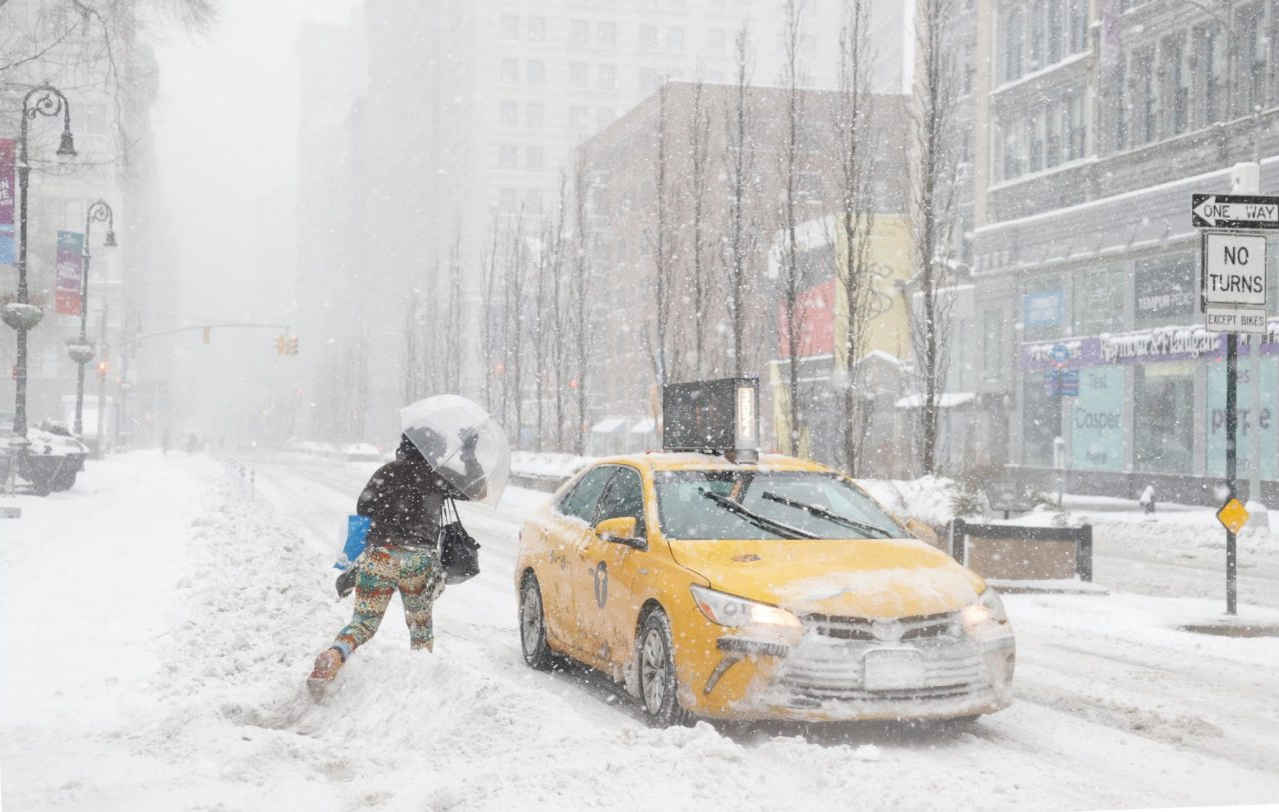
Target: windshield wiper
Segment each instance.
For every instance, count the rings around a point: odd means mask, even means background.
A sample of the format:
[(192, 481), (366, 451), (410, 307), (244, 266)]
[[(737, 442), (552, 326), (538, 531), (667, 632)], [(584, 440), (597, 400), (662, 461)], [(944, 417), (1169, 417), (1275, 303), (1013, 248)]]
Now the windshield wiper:
[(729, 511), (745, 519), (755, 526), (786, 538), (799, 539), (817, 539), (817, 536), (800, 529), (778, 521), (767, 518), (750, 510), (734, 500), (699, 486), (698, 490), (702, 495)]
[(771, 492), (765, 492), (760, 495), (764, 499), (808, 512), (812, 515), (830, 522), (864, 533), (875, 534), (881, 538), (895, 538), (893, 534), (885, 529), (836, 514), (817, 506), (787, 498)]

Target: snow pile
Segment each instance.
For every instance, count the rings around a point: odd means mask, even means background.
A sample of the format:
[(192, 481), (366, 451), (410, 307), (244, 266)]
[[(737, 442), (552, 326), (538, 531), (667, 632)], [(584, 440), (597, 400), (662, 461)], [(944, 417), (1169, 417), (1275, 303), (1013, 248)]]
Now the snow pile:
[(552, 452), (513, 451), (511, 455), (511, 471), (513, 475), (529, 478), (555, 478), (566, 480), (574, 475), (585, 466), (593, 462), (595, 458)]
[(927, 476), (911, 480), (889, 480), (861, 479), (855, 480), (890, 512), (903, 519), (914, 518), (934, 527), (944, 526), (954, 518), (953, 502), (959, 486), (954, 480), (942, 477)]

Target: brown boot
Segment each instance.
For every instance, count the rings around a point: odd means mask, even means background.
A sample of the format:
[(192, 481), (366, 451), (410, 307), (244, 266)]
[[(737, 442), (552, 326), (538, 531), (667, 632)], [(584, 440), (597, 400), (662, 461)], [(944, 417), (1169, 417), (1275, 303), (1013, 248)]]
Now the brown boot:
[(313, 670), (307, 681), (308, 688), (314, 699), (318, 700), (323, 697), (326, 688), (333, 681), (344, 662), (341, 652), (335, 648), (329, 648), (317, 656)]

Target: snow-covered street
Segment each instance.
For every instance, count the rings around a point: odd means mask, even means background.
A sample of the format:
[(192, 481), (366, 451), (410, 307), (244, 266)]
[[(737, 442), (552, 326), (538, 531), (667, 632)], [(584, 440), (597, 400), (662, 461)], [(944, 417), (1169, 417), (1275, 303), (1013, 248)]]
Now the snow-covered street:
[[(74, 491), (44, 500), (17, 496), (24, 518), (3, 525), (6, 684), (2, 743), (4, 808), (16, 810), (337, 809), (686, 808), (999, 808), (1072, 809), (1270, 801), (1279, 797), (1279, 714), (1273, 701), (1279, 640), (1205, 637), (1176, 630), (1178, 621), (1214, 617), (1220, 601), (1125, 593), (1124, 570), (1099, 558), (1098, 579), (1118, 591), (1109, 596), (1008, 596), (1019, 645), (1015, 705), (970, 727), (880, 725), (647, 728), (632, 705), (605, 680), (579, 670), (548, 674), (532, 672), (521, 663), (511, 573), (519, 519), (545, 495), (511, 488), (499, 509), (465, 505), (464, 519), (483, 545), (481, 577), (446, 592), (437, 605), (435, 654), (410, 653), (396, 598), (378, 637), (351, 659), (326, 702), (314, 705), (302, 685), (312, 660), (345, 621), (351, 605), (331, 593), (337, 530), (374, 463), (338, 463), (286, 457), (252, 459), (252, 483), (234, 465), (207, 457), (141, 451), (94, 464)], [(1273, 622), (1279, 615), (1243, 590), (1243, 612)], [(1149, 534), (1134, 535), (1127, 552), (1134, 557)]]

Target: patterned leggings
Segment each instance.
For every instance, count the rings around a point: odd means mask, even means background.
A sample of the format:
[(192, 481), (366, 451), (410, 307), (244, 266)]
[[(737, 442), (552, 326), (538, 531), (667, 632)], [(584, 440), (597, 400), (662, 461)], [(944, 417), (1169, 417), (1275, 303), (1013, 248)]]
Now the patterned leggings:
[(366, 548), (354, 565), (358, 567), (352, 621), (340, 631), (333, 645), (347, 659), (355, 648), (367, 642), (376, 632), (389, 604), (392, 594), (399, 588), (404, 608), (412, 649), (431, 649), (433, 644), (432, 603), (443, 588), (443, 578), (435, 552), (420, 547), (375, 546)]

